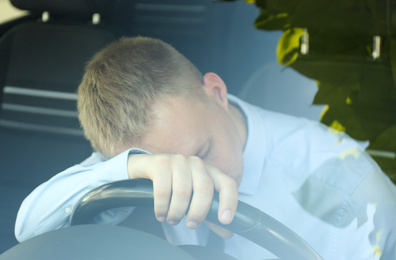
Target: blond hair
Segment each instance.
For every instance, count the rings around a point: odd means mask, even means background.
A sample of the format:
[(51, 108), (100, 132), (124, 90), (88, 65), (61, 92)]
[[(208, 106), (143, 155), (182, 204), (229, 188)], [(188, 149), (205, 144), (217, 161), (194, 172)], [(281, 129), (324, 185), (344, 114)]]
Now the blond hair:
[(84, 131), (86, 138), (90, 141), (93, 148), (107, 158), (115, 156), (118, 150), (127, 144), (138, 141), (141, 136), (149, 131), (153, 117), (152, 106), (167, 95), (199, 96), (202, 90), (198, 87), (201, 83), (202, 75), (192, 63), (172, 47), (160, 40), (146, 37), (135, 37), (133, 38), (123, 38), (111, 44), (95, 55), (86, 67), (86, 71), (78, 90), (78, 103), (79, 119)]

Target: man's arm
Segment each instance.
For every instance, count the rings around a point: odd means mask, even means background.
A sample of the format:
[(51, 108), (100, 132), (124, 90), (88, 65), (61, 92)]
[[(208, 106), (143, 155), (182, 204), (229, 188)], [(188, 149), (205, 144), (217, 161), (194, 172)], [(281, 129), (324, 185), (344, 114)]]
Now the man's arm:
[(23, 202), (19, 210), (16, 221), (15, 230), (15, 236), (19, 242), (48, 231), (68, 226), (70, 218), (74, 208), (82, 196), (93, 189), (107, 183), (119, 180), (128, 179), (127, 165), (127, 161), (130, 150), (125, 152), (105, 162), (99, 162), (88, 165), (80, 164), (72, 167), (56, 175), (52, 178), (35, 189)]
[[(206, 164), (196, 156), (189, 157), (178, 155), (131, 155), (129, 150), (109, 160), (86, 166), (82, 165), (76, 165), (58, 174), (38, 187), (24, 200), (18, 213), (15, 229), (16, 238), (21, 241), (48, 231), (68, 226), (70, 221), (71, 214), (76, 205), (83, 195), (99, 186), (107, 183), (124, 179), (146, 178), (153, 180), (155, 212), (160, 223), (166, 220), (169, 224), (177, 224), (188, 211), (186, 225), (191, 228), (197, 228), (205, 218), (211, 205), (214, 190), (219, 191), (219, 220), (224, 224), (231, 223), (237, 207), (238, 195), (237, 185), (235, 181), (212, 166)], [(125, 215), (124, 211), (107, 221), (117, 224)], [(191, 205), (189, 205), (191, 196)]]

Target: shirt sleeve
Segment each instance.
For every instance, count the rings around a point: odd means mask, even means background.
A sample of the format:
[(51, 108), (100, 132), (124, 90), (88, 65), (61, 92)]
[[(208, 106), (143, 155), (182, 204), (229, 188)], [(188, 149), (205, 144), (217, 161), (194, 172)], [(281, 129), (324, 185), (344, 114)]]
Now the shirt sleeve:
[[(120, 180), (128, 179), (127, 162), (129, 154), (148, 153), (139, 149), (130, 149), (106, 161), (98, 155), (93, 155), (82, 163), (69, 168), (37, 187), (23, 202), (17, 215), (15, 227), (15, 235), (17, 240), (21, 242), (39, 234), (64, 227), (69, 226), (71, 215), (76, 205), (82, 197), (88, 192), (104, 184)], [(113, 212), (111, 221), (116, 222), (127, 212), (124, 210), (118, 210), (119, 214)]]

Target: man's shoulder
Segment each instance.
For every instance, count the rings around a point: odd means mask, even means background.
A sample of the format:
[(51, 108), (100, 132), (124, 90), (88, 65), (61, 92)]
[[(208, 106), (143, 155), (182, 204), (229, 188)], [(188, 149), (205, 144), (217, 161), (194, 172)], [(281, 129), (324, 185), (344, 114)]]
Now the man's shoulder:
[(90, 156), (80, 163), (80, 165), (85, 166), (92, 165), (97, 163), (102, 162), (106, 160), (101, 154), (97, 152), (93, 152)]

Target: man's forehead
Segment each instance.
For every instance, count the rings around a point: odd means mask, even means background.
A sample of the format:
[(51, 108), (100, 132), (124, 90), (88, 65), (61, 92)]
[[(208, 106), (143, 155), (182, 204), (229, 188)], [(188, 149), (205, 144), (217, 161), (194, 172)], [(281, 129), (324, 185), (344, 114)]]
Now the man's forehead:
[(204, 131), (203, 122), (204, 117), (203, 113), (200, 109), (199, 104), (193, 105), (186, 100), (181, 98), (170, 98), (155, 105), (153, 111), (153, 121), (150, 127), (150, 131), (142, 136), (139, 143), (140, 148), (145, 149), (150, 152), (155, 153), (179, 153), (187, 155), (194, 155), (199, 145), (204, 139)]

